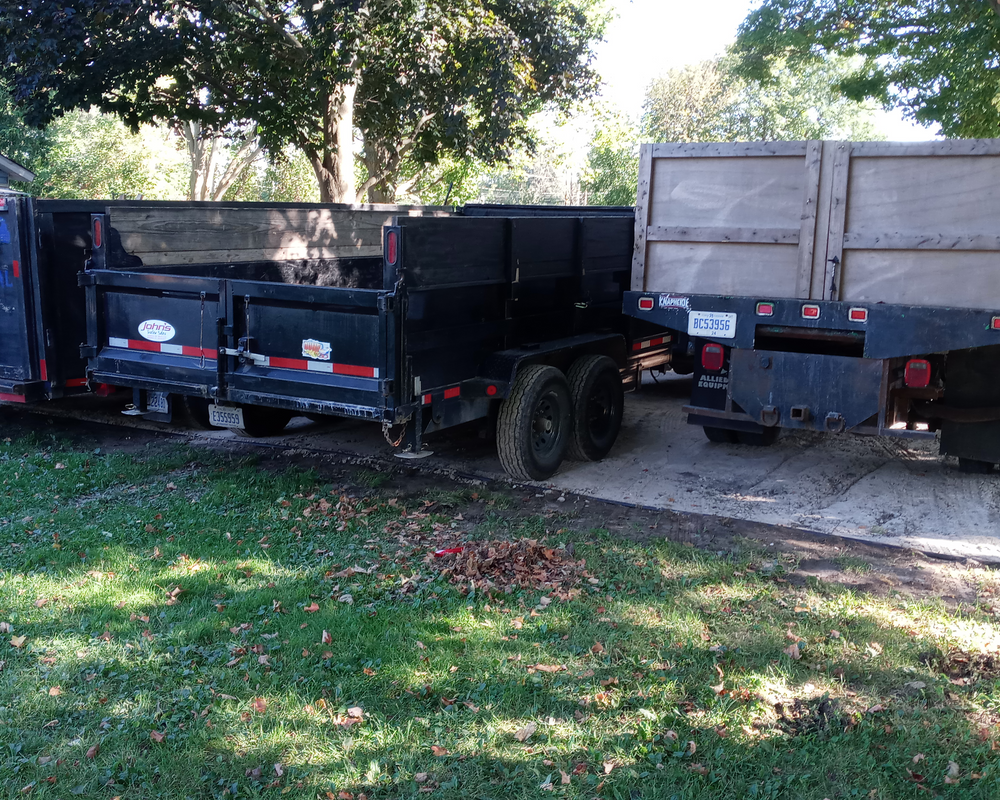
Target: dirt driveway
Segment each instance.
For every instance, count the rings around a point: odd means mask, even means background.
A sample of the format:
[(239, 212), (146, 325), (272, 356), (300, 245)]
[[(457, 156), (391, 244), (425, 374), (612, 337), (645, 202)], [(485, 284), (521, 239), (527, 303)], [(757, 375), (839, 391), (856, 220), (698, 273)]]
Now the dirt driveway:
[[(623, 431), (611, 455), (601, 463), (568, 463), (540, 490), (547, 489), (649, 508), (761, 523), (989, 562), (1000, 562), (1000, 477), (959, 474), (954, 460), (938, 456), (936, 443), (846, 435), (785, 433), (776, 445), (766, 448), (708, 443), (700, 428), (687, 425), (681, 409), (690, 391), (690, 380), (676, 377), (655, 384), (648, 381), (637, 394), (628, 395)], [(264, 441), (270, 446), (389, 460), (393, 453), (375, 424), (349, 421), (318, 424), (296, 418), (283, 436)], [(436, 455), (419, 462), (421, 470), (443, 469), (490, 479), (504, 478), (492, 443), (473, 432), (455, 431), (429, 440)], [(96, 421), (123, 420), (93, 398), (49, 406), (50, 413), (83, 416)], [(197, 436), (222, 441), (236, 438), (230, 431), (199, 432)]]

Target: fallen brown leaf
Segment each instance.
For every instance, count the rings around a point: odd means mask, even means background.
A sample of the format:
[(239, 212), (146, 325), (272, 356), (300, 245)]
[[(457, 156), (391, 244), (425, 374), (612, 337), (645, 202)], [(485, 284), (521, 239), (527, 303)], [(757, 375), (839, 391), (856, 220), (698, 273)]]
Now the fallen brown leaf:
[(538, 727), (536, 723), (531, 722), (515, 733), (515, 737), (518, 741), (523, 743), (528, 739), (536, 732)]
[(26, 636), (15, 636), (11, 638), (10, 643), (13, 647), (18, 648), (22, 648), (26, 641)]
[(304, 607), (304, 611), (308, 613), (315, 613), (321, 609), (317, 603), (313, 602), (308, 606)]
[(49, 687), (48, 695), (53, 697), (58, 696), (62, 694), (61, 688), (57, 686)]
[(798, 641), (793, 643), (793, 644), (783, 650), (783, 652), (790, 656), (794, 660), (800, 660), (801, 656), (799, 649)]
[(332, 644), (332, 638), (330, 634), (327, 630), (323, 630), (321, 637), (321, 643), (326, 644)]
[(437, 745), (432, 745), (431, 749), (434, 756), (438, 757), (442, 757), (448, 755), (449, 751), (445, 748)]
[(89, 748), (86, 752), (86, 759), (95, 759), (100, 751), (100, 744), (95, 744)]
[(165, 733), (158, 731), (154, 730), (150, 732), (150, 739), (157, 743), (162, 743), (165, 738)]
[(603, 644), (599, 642), (595, 642), (595, 643), (591, 648), (591, 652), (595, 654), (599, 654), (605, 651)]
[(262, 697), (256, 697), (251, 703), (252, 709), (257, 712), (262, 714), (266, 712), (267, 706), (266, 699)]

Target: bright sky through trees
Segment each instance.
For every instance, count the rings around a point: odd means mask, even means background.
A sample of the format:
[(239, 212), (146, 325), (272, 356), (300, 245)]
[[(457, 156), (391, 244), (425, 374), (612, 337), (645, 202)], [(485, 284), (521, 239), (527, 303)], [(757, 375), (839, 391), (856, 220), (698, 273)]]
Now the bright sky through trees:
[[(612, 22), (598, 50), (597, 68), (607, 84), (603, 95), (631, 115), (638, 115), (646, 88), (653, 79), (673, 68), (678, 68), (717, 56), (735, 40), (737, 28), (756, 4), (750, 0), (718, 0), (708, 3), (685, 0), (611, 0), (618, 17)], [(932, 138), (932, 132), (903, 120), (898, 113), (879, 115), (879, 126), (890, 140), (923, 140)]]

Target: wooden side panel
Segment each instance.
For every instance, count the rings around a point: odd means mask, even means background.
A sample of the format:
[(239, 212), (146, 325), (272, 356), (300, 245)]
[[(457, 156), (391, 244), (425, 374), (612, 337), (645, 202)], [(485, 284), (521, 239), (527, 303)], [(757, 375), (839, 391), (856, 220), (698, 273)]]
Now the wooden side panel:
[(897, 303), (907, 305), (976, 308), (1000, 308), (1000, 252), (954, 251), (946, 252), (927, 250), (892, 251), (884, 250), (846, 250), (843, 265), (843, 299), (848, 301)]
[(145, 266), (215, 263), (236, 263), (282, 260), (330, 259), (381, 255), (383, 225), (389, 224), (396, 215), (409, 215), (406, 209), (372, 210), (365, 209), (228, 207), (210, 208), (175, 208), (111, 207), (109, 211), (110, 225), (120, 236), (125, 251), (142, 259)]
[[(636, 260), (633, 266), (633, 288), (639, 290), (707, 294), (718, 293), (786, 297), (808, 296), (817, 228), (822, 142), (779, 142), (775, 143), (723, 143), (656, 145), (643, 149), (636, 220)], [(635, 271), (641, 261), (642, 272)]]
[(788, 293), (794, 291), (799, 262), (796, 247), (778, 244), (749, 244), (743, 243), (723, 244), (661, 243), (650, 243), (647, 252), (647, 291), (691, 294), (718, 294), (772, 297), (793, 296)]
[(974, 308), (1000, 307), (1000, 149), (997, 142), (979, 140), (910, 145), (885, 143), (878, 147), (868, 143), (852, 145), (845, 228), (839, 241), (843, 262), (840, 300)]

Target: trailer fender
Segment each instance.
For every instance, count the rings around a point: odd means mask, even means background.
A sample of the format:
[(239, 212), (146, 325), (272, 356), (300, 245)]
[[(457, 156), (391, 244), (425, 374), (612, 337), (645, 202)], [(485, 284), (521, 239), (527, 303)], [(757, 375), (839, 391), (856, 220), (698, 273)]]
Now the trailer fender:
[(588, 355), (602, 355), (610, 357), (622, 370), (629, 369), (624, 336), (618, 334), (600, 334), (571, 337), (492, 353), (483, 366), (482, 375), (503, 385), (503, 395), (497, 399), (506, 399), (509, 388), (515, 381), (520, 370), (529, 365), (536, 364), (555, 367), (565, 373), (577, 358)]

